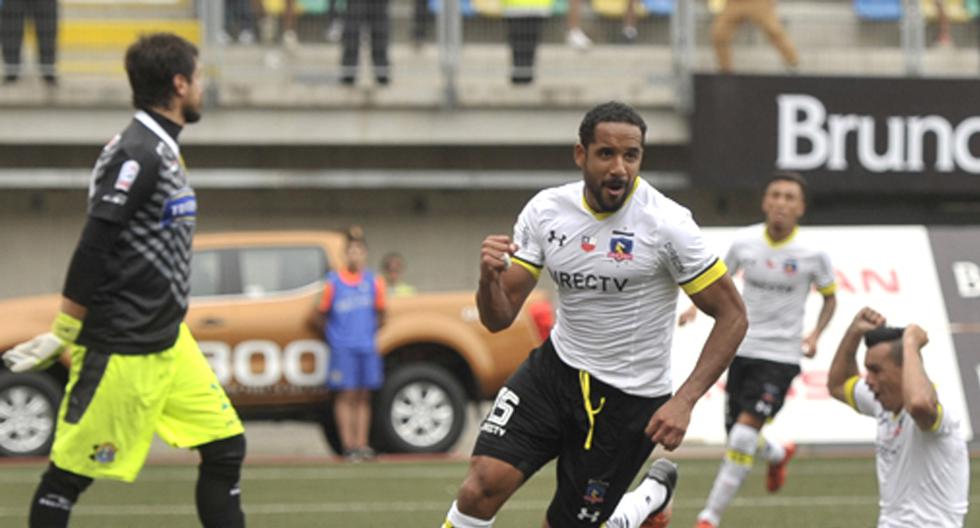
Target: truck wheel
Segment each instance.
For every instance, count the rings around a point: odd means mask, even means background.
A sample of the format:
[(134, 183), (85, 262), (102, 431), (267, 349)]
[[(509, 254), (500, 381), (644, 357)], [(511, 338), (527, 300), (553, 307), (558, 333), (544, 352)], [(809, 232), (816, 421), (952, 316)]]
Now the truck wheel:
[(54, 437), (58, 408), (63, 390), (47, 376), (37, 373), (14, 374), (5, 372), (0, 374), (0, 456), (41, 456), (49, 453)]
[(374, 412), (374, 433), (382, 450), (398, 453), (440, 453), (449, 450), (458, 440), (463, 430), (467, 398), (461, 384), (443, 368), (428, 364), (409, 364), (398, 368), (390, 373), (375, 401)]

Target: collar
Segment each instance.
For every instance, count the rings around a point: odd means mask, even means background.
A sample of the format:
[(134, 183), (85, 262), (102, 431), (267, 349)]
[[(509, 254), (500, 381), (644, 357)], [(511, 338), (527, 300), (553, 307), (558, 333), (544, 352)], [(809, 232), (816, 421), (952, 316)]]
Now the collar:
[(785, 245), (792, 241), (795, 237), (798, 231), (799, 226), (795, 226), (789, 235), (785, 239), (778, 241), (772, 240), (768, 232), (767, 226), (763, 225), (763, 229), (764, 237), (768, 245), (773, 248), (777, 248)]
[(583, 183), (582, 197), (581, 198), (584, 209), (598, 220), (603, 220), (623, 209), (629, 202), (639, 186), (641, 180), (640, 176), (635, 176), (634, 183), (627, 196), (620, 208), (614, 211), (604, 212), (600, 212), (593, 210), (586, 200), (585, 194), (586, 189)]
[(135, 115), (134, 118), (160, 138), (174, 153), (180, 159), (180, 149), (175, 139), (177, 135), (172, 135), (154, 118), (154, 114), (158, 116), (167, 123), (172, 126), (177, 128), (177, 134), (180, 130), (180, 126), (164, 118), (158, 114), (142, 110), (138, 110)]

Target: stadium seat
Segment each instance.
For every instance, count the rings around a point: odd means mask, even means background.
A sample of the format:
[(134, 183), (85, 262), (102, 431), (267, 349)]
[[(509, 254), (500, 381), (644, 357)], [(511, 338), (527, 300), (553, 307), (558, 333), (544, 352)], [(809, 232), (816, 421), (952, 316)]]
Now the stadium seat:
[(669, 16), (674, 12), (675, 0), (643, 0), (643, 4), (649, 13), (655, 16)]
[[(470, 17), (478, 14), (477, 10), (471, 2), (471, 0), (459, 0), (460, 11), (464, 17)], [(428, 0), (429, 10), (433, 13), (438, 13), (441, 8), (442, 0)], [(482, 0), (474, 0), (479, 2)], [(499, 5), (499, 1), (495, 3)], [(499, 14), (495, 16), (499, 16)]]
[(902, 4), (901, 0), (854, 0), (854, 6), (855, 12), (859, 18), (871, 21), (897, 21), (901, 19), (902, 15)]
[[(971, 17), (964, 0), (943, 0), (944, 7), (948, 18), (951, 22), (958, 23), (968, 21)], [(921, 0), (921, 10), (924, 16), (928, 19), (934, 19), (938, 17), (938, 12), (934, 0)]]

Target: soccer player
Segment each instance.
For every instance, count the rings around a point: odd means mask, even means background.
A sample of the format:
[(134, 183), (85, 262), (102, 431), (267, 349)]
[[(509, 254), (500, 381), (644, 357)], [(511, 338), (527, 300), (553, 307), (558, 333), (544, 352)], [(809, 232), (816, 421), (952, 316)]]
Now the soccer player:
[(182, 127), (200, 120), (202, 108), (202, 76), (196, 46), (173, 34), (154, 34), (142, 37), (126, 51), (125, 64), (137, 111), (131, 123), (105, 146), (93, 170), (87, 218), (67, 272), (60, 309), (50, 331), (7, 351), (2, 360), (15, 373), (44, 367), (66, 350), (71, 354), (70, 375), (60, 409), (49, 465), (31, 502), (30, 527), (64, 527), (80, 494), (98, 477), (133, 482), (144, 463), (154, 432), (172, 446), (198, 449), (201, 459), (196, 489), (198, 518), (205, 527), (243, 527), (244, 517), (240, 504), (239, 475), (246, 449), (241, 422), (183, 320), (188, 304), (191, 248), (197, 209), (177, 140)]
[(353, 462), (374, 458), (375, 454), (368, 444), (371, 419), (371, 392), (381, 387), (384, 373), (383, 362), (377, 350), (376, 333), (384, 321), (386, 287), (383, 279), (367, 269), (367, 247), (363, 232), (358, 226), (348, 230), (346, 249), (346, 267), (329, 272), (319, 305), (313, 313), (313, 325), (325, 339), (331, 350), (326, 385), (334, 394), (334, 412), (344, 457)]
[[(813, 246), (799, 230), (798, 222), (805, 212), (806, 183), (797, 173), (778, 172), (768, 182), (763, 196), (762, 207), (766, 223), (749, 226), (738, 233), (724, 260), (731, 271), (744, 270), (744, 285), (742, 293), (748, 311), (749, 329), (728, 372), (726, 387), (727, 397), (726, 428), (728, 432), (727, 451), (705, 506), (698, 516), (698, 528), (712, 528), (718, 526), (724, 510), (734, 497), (751, 468), (760, 440), (760, 431), (764, 423), (778, 414), (793, 379), (799, 374), (801, 355), (811, 359), (816, 353), (818, 339), (830, 321), (836, 306), (834, 273), (828, 255)], [(787, 464), (796, 451), (792, 442), (784, 446), (763, 438), (761, 455), (768, 461), (767, 490), (777, 492), (784, 484)], [(805, 304), (813, 285), (824, 298), (816, 327), (801, 340)], [(680, 318), (681, 326), (694, 319), (698, 308), (692, 305)]]
[[(573, 157), (585, 180), (543, 190), (530, 200), (517, 219), (513, 236), (489, 235), (482, 243), (477, 304), (482, 323), (492, 332), (510, 326), (545, 267), (558, 289), (558, 318), (549, 338), (529, 356), (499, 392), (494, 407), (482, 423), (469, 470), (442, 526), (457, 528), (489, 527), (506, 500), (544, 464), (557, 457), (557, 488), (546, 514), (545, 525), (557, 528), (585, 526), (635, 527), (648, 520), (662, 522), (678, 478), (674, 464), (665, 459), (656, 460), (635, 492), (625, 491), (658, 442), (670, 451), (681, 445), (694, 404), (725, 370), (746, 330), (745, 309), (722, 261), (709, 252), (689, 211), (661, 194), (639, 177), (646, 124), (630, 106), (611, 101), (591, 108), (582, 121)], [(678, 286), (703, 310), (716, 320), (692, 374), (671, 397), (670, 350)]]
[[(942, 406), (923, 365), (922, 351), (928, 342), (927, 332), (913, 323), (903, 329), (885, 327), (886, 319), (874, 310), (865, 307), (856, 315), (840, 343), (828, 376), (828, 388), (832, 396), (862, 414), (876, 418), (876, 462), (880, 496), (878, 527), (907, 526), (927, 526), (935, 528), (963, 527), (969, 504), (969, 459), (964, 432), (959, 418)], [(860, 378), (856, 355), (862, 336), (867, 348), (865, 358), (866, 378)]]

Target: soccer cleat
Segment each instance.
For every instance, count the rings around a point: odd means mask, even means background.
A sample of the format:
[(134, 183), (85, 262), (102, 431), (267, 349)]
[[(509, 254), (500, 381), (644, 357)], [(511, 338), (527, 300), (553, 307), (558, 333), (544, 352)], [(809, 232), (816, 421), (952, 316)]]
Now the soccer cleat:
[(695, 528), (717, 528), (716, 525), (705, 519), (701, 519), (703, 520), (699, 520), (695, 526)]
[(789, 442), (784, 445), (785, 454), (782, 461), (778, 463), (769, 462), (766, 483), (766, 488), (771, 493), (775, 493), (779, 491), (785, 483), (787, 468), (788, 464), (795, 454), (797, 448), (794, 442)]
[(676, 464), (665, 458), (660, 458), (653, 462), (650, 467), (646, 477), (662, 484), (666, 489), (667, 493), (663, 505), (649, 515), (641, 524), (641, 528), (664, 528), (669, 525), (672, 515), (672, 500), (678, 477), (678, 470)]
[(592, 47), (593, 43), (591, 39), (579, 28), (572, 28), (566, 35), (566, 44), (571, 47), (579, 51), (585, 51)]

